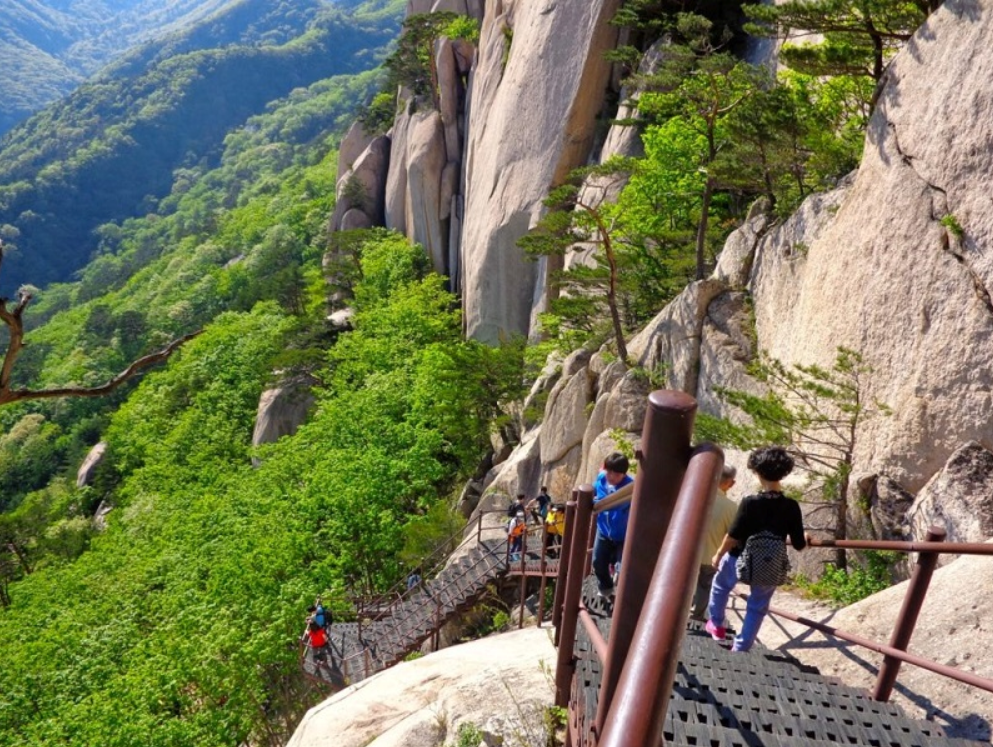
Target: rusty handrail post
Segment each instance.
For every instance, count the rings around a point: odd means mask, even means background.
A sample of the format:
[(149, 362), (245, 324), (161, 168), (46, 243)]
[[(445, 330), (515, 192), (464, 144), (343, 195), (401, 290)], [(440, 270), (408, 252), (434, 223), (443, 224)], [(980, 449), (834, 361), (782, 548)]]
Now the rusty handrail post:
[(539, 586), (537, 613), (537, 627), (541, 628), (544, 618), (544, 600), (547, 583), (547, 560), (548, 538), (547, 525), (543, 520), (542, 525), (541, 548), (539, 571), (541, 575)]
[(624, 662), (627, 658), (635, 630), (651, 580), (654, 568), (684, 476), (690, 454), (693, 422), (697, 406), (695, 399), (686, 393), (670, 390), (659, 390), (651, 393), (643, 427), (639, 464), (630, 511), (629, 527), (622, 556), (622, 571), (616, 592), (610, 637), (609, 658), (604, 662), (596, 719), (597, 734), (602, 733)]
[(687, 590), (692, 588), (698, 569), (699, 548), (722, 469), (724, 456), (720, 448), (711, 444), (704, 444), (694, 449), (673, 511), (671, 525), (655, 563), (644, 607), (646, 613), (638, 620), (627, 658), (620, 662), (622, 669), (613, 700), (601, 731), (598, 747), (654, 746), (658, 744), (671, 693), (691, 600)]
[(520, 554), (521, 566), (520, 599), (519, 624), (519, 629), (523, 629), (526, 597), (527, 589), (527, 577), (525, 569), (525, 560), (527, 555), (528, 535), (527, 525), (525, 520), (525, 529), (523, 533), (521, 550)]
[(597, 530), (596, 523), (596, 517), (594, 516), (590, 524), (585, 543), (586, 551), (582, 574), (584, 578), (588, 577), (592, 572), (592, 550), (594, 545)]
[[(934, 571), (938, 560), (939, 552), (923, 552), (919, 555), (889, 642), (889, 646), (906, 652), (910, 641)], [(901, 666), (901, 661), (890, 656), (885, 656), (880, 668), (872, 695), (873, 700), (885, 702), (889, 700)], [(941, 542), (946, 538), (946, 531), (942, 528), (933, 526), (927, 531), (926, 542)]]
[[(555, 683), (555, 705), (563, 708), (568, 705), (571, 682), (575, 667), (574, 650), (580, 601), (584, 577), (581, 573), (569, 572), (564, 595), (558, 649)], [(578, 541), (574, 541), (570, 549), (569, 566), (575, 570), (583, 567), (587, 548), (581, 538), (586, 538), (592, 517), (592, 507), (593, 487), (587, 484), (579, 488), (574, 524), (575, 528), (574, 536)]]
[(564, 594), (570, 570), (570, 561), (575, 522), (575, 518), (578, 501), (578, 490), (573, 490), (573, 500), (567, 502), (565, 508), (565, 521), (562, 538), (559, 550), (559, 566), (555, 589), (552, 614), (552, 623), (555, 629), (554, 642), (555, 647), (559, 646), (559, 635), (562, 619), (562, 609), (564, 598)]

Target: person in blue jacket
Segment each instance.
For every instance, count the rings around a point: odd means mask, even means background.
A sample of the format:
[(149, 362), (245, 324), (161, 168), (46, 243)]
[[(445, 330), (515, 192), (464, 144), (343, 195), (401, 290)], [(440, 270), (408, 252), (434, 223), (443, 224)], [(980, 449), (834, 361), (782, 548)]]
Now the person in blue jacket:
[[(597, 530), (594, 544), (592, 565), (597, 579), (599, 596), (606, 598), (614, 596), (614, 580), (611, 575), (611, 564), (617, 569), (620, 564), (630, 511), (630, 503), (597, 514)], [(595, 492), (594, 505), (634, 480), (627, 474), (630, 466), (627, 457), (619, 452), (613, 452), (605, 459), (603, 466), (594, 483)]]

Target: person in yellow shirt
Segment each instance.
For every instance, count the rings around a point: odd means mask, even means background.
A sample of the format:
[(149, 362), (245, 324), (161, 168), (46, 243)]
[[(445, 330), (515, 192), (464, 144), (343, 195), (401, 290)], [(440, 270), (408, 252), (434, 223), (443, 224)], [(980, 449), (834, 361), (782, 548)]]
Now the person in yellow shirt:
[(548, 513), (545, 519), (546, 531), (546, 551), (549, 556), (554, 557), (558, 557), (561, 547), (565, 524), (565, 513), (564, 506), (560, 504), (552, 504)]
[(699, 569), (691, 610), (691, 619), (706, 623), (708, 605), (712, 582), (716, 571), (709, 561), (721, 546), (722, 542), (736, 515), (738, 504), (726, 496), (726, 492), (735, 484), (736, 470), (733, 466), (725, 465), (722, 472), (717, 494), (710, 511), (700, 552)]

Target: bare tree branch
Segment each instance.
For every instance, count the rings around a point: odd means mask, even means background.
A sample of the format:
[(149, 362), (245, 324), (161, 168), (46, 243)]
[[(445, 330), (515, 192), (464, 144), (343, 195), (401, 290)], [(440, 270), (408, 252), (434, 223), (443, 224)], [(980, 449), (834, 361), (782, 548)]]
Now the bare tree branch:
[[(10, 388), (12, 374), (16, 361), (25, 345), (24, 340), (23, 313), (33, 297), (28, 288), (22, 288), (18, 293), (16, 307), (8, 310), (9, 299), (0, 298), (0, 320), (8, 327), (9, 341), (0, 366), (0, 406), (14, 402), (65, 397), (98, 397), (110, 393), (144, 369), (164, 361), (177, 349), (186, 342), (200, 334), (201, 329), (174, 340), (161, 350), (144, 356), (133, 361), (122, 371), (102, 385), (91, 387), (74, 386), (42, 390), (20, 389), (14, 390)], [(0, 240), (0, 267), (3, 259), (3, 244)]]

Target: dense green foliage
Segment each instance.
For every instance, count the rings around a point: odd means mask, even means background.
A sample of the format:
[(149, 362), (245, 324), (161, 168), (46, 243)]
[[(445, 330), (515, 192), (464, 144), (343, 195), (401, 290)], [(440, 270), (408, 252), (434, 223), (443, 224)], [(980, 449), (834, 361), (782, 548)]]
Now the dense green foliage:
[(889, 587), (893, 581), (893, 566), (898, 556), (897, 552), (865, 551), (863, 554), (864, 564), (851, 566), (843, 570), (829, 563), (820, 578), (814, 581), (798, 573), (793, 582), (802, 590), (816, 598), (829, 600), (840, 608), (864, 599)]
[(251, 468), (249, 444), (257, 399), (276, 357), (302, 324), (269, 302), (248, 313), (224, 313), (163, 370), (150, 375), (116, 413), (106, 434), (116, 486), (110, 531), (93, 537), (88, 551), (64, 559), (50, 555), (11, 589), (12, 604), (0, 618), (5, 664), (0, 680), (0, 744), (241, 744), (245, 739), (278, 744), (309, 702), (296, 669), (294, 642), (301, 611), (314, 592), (330, 589), (342, 614), (344, 587), (386, 587), (403, 576), (404, 524), (430, 508), (476, 465), (488, 446), (489, 420), (520, 379), (519, 350), (498, 350), (462, 340), (460, 315), (440, 276), (423, 274), (423, 250), (398, 237), (376, 234), (363, 246), (354, 331), (343, 335), (318, 373), (326, 382), (314, 416), (298, 433), (260, 451), (261, 466)]
[[(395, 1), (384, 11), (347, 13), (337, 9), (323, 9), (290, 40), (280, 44), (224, 44), (208, 49), (180, 40), (153, 50), (141, 50), (103, 77), (93, 80), (0, 139), (0, 236), (10, 248), (19, 249), (5, 263), (2, 285), (8, 289), (26, 281), (38, 284), (67, 280), (90, 259), (100, 240), (93, 230), (102, 224), (148, 214), (175, 184), (175, 172), (215, 166), (226, 133), (277, 99), (333, 75), (355, 73), (374, 66), (396, 31)], [(299, 140), (307, 133), (284, 133)], [(305, 22), (309, 16), (301, 11), (298, 21)]]

